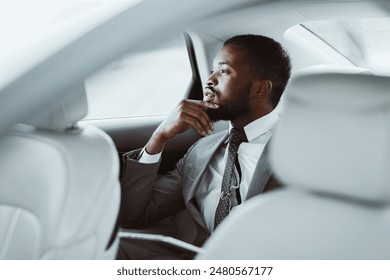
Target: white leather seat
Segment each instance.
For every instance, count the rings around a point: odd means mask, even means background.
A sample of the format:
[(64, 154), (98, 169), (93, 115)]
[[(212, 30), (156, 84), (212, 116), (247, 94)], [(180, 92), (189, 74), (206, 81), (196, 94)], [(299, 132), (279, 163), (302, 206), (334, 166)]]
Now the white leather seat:
[(231, 213), (205, 245), (205, 253), (198, 256), (199, 259), (390, 259), (390, 85), (390, 78), (368, 75), (362, 69), (345, 67), (341, 68), (327, 66), (304, 69), (293, 76), (286, 90), (285, 109), (276, 132), (272, 139), (271, 158), (275, 172), (285, 187), (276, 191), (256, 197)]
[(0, 259), (114, 259), (119, 239), (115, 237), (110, 241), (119, 209), (120, 191), (118, 176), (119, 166), (116, 150), (112, 140), (101, 130), (91, 126), (77, 127), (75, 123), (87, 114), (87, 102), (84, 87), (81, 87), (52, 112), (39, 120), (30, 120), (28, 124), (18, 125), (0, 141)]

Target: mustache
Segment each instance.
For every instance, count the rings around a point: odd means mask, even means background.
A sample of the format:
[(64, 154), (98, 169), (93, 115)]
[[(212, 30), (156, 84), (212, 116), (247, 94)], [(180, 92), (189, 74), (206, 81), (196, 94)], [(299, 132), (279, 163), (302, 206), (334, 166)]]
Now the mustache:
[(217, 94), (217, 92), (214, 88), (210, 86), (206, 86), (205, 89), (212, 92), (213, 94)]

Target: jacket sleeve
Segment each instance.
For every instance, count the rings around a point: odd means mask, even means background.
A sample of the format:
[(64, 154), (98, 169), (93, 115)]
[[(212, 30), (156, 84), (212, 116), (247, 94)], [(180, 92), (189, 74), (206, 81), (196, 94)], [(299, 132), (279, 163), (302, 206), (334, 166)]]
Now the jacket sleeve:
[(188, 153), (178, 162), (174, 170), (163, 176), (156, 175), (161, 162), (153, 164), (143, 164), (138, 162), (139, 154), (141, 150), (136, 150), (123, 155), (124, 169), (121, 180), (122, 190), (120, 218), (122, 226), (128, 228), (136, 228), (145, 226), (176, 213), (185, 208), (182, 192), (183, 184), (183, 174), (186, 161), (188, 157)]

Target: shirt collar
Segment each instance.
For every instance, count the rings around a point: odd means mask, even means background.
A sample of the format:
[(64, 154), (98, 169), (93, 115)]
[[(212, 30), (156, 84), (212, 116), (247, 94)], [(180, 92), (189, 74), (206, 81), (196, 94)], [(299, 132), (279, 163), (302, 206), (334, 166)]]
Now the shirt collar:
[[(253, 121), (244, 127), (244, 129), (248, 142), (249, 142), (274, 128), (279, 119), (279, 114), (278, 110), (274, 110), (269, 113)], [(232, 125), (230, 121), (229, 124), (229, 132), (233, 126)]]

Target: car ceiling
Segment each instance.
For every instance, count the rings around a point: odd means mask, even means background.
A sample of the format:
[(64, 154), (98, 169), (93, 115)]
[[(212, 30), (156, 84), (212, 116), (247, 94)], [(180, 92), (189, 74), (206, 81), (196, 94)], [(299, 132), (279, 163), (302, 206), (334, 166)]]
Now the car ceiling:
[(223, 40), (235, 34), (246, 33), (256, 33), (271, 36), (278, 40), (283, 40), (283, 34), (289, 27), (303, 22), (329, 19), (380, 18), (389, 16), (387, 8), (382, 2), (364, 1), (280, 1), (276, 2), (268, 1), (261, 5), (249, 4), (239, 10), (235, 10), (218, 17), (214, 17), (194, 24), (193, 29), (202, 32), (212, 35)]
[[(202, 82), (204, 83), (209, 73), (214, 55), (218, 51), (221, 46), (221, 42), (234, 35), (239, 34), (260, 34), (274, 38), (282, 43), (288, 49), (290, 54), (293, 54), (294, 69), (312, 64), (302, 60), (302, 58), (307, 60), (311, 58), (298, 55), (294, 57), (295, 54), (302, 52), (302, 45), (295, 51), (296, 46), (292, 45), (285, 36), (286, 30), (298, 24), (312, 21), (345, 19), (378, 18), (390, 17), (385, 2), (364, 1), (269, 1), (261, 4), (261, 5), (250, 3), (238, 10), (232, 10), (221, 15), (198, 22), (192, 26), (192, 30), (195, 47), (197, 50), (197, 58)], [(332, 48), (330, 51), (335, 52)], [(317, 62), (313, 61), (313, 65)]]

